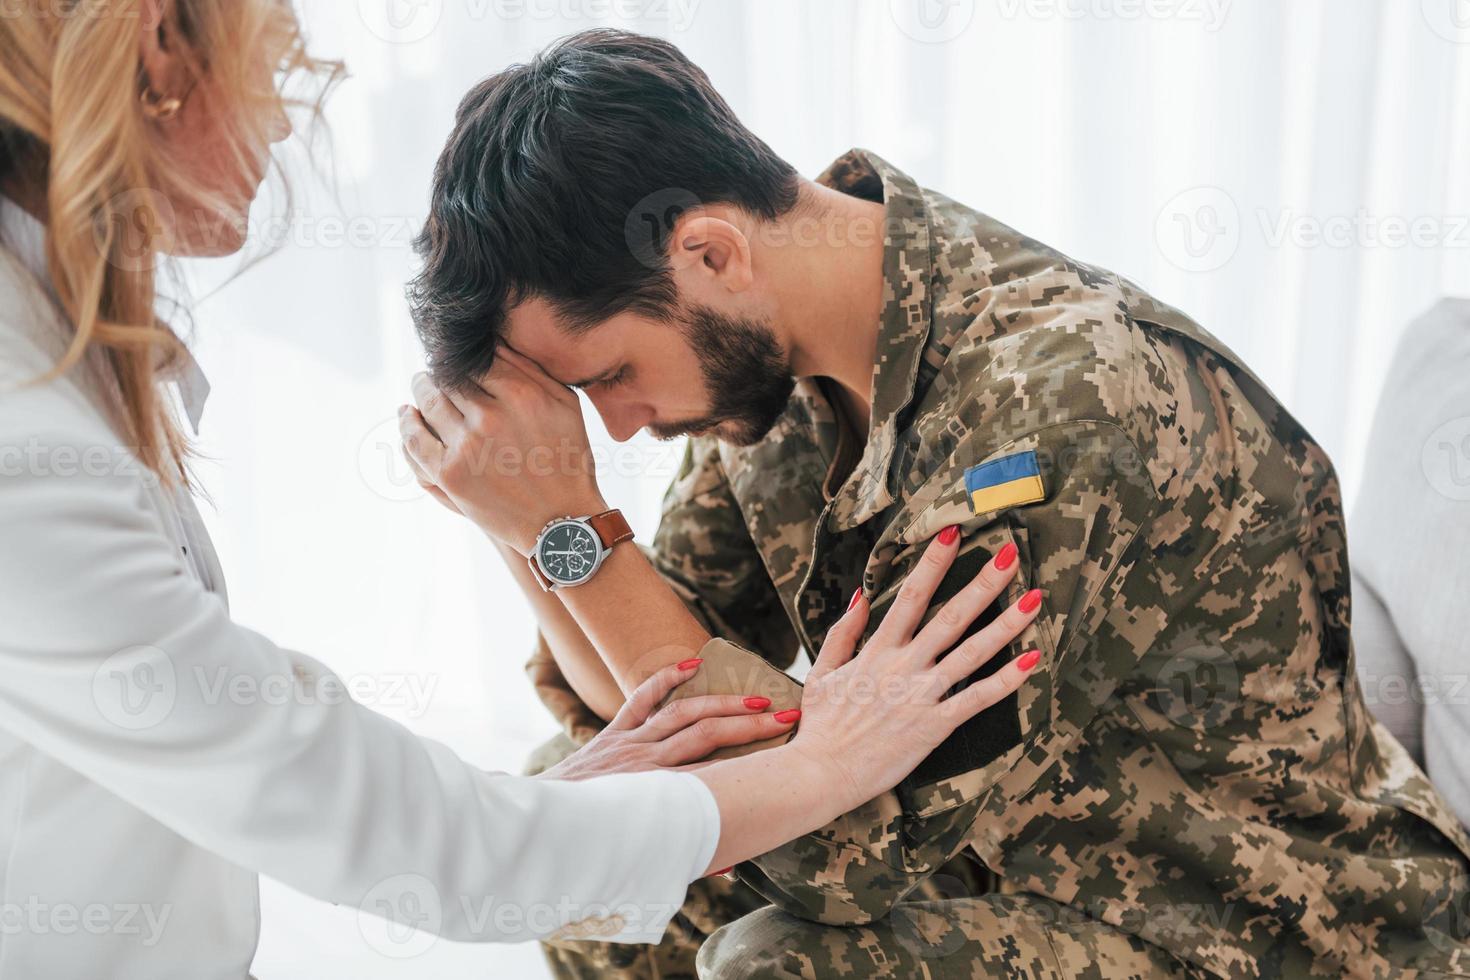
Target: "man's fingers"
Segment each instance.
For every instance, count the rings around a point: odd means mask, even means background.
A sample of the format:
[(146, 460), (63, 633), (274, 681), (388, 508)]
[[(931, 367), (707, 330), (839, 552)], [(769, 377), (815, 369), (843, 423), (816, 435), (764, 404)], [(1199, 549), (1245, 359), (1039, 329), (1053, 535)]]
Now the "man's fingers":
[(700, 760), (718, 748), (741, 745), (778, 736), (791, 731), (799, 712), (779, 712), (747, 715), (746, 717), (724, 717), (706, 718), (687, 727), (663, 741), (659, 764), (663, 767), (679, 766)]
[(418, 409), (405, 406), (399, 412), (399, 430), (405, 455), (419, 477), (426, 477), (434, 484), (442, 463), (445, 447), (436, 434), (429, 427)]
[(443, 490), (438, 487), (415, 459), (405, 444), (402, 448), (402, 455), (419, 486), (441, 504), (455, 513), (462, 513), (459, 509)]
[(609, 724), (608, 728), (629, 730), (641, 726), (670, 692), (694, 675), (702, 661), (694, 659), (662, 668), (640, 684), (627, 699), (617, 714)]
[(570, 389), (545, 372), (538, 363), (506, 344), (501, 344), (497, 350), (497, 359), (516, 371), (523, 377), (535, 384), (553, 397), (575, 401), (577, 395)]
[(944, 605), (923, 628), (915, 639), (915, 643), (933, 657), (937, 657), (961, 639), (979, 614), (996, 600), (1019, 569), (1018, 553), (1014, 543), (1006, 543), (978, 574)]
[(413, 376), (411, 387), (415, 403), (424, 420), (438, 438), (446, 443), (464, 423), (464, 416), (459, 407), (439, 389), (424, 372)]
[(960, 536), (958, 526), (952, 526), (945, 529), (930, 542), (920, 559), (904, 580), (893, 603), (874, 636), (874, 640), (893, 646), (903, 646), (909, 641), (953, 562), (958, 550)]
[(1020, 688), (1034, 671), (1040, 660), (1041, 652), (1033, 650), (1021, 655), (988, 677), (979, 680), (962, 691), (940, 703), (938, 717), (952, 730), (1010, 695)]
[(870, 606), (864, 595), (860, 591), (854, 594), (847, 610), (829, 630), (823, 642), (818, 655), (808, 676), (808, 682), (842, 666), (851, 660), (868, 622)]

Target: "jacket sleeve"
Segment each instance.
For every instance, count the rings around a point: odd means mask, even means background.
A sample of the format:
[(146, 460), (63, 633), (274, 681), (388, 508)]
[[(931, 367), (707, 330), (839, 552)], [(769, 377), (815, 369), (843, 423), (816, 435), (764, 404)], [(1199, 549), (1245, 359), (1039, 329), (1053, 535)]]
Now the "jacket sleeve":
[[(1123, 601), (1125, 585), (1143, 562), (1147, 525), (1157, 509), (1157, 491), (1133, 441), (1115, 422), (1046, 413), (1042, 424), (1014, 433), (1003, 423), (976, 419), (949, 459), (929, 471), (937, 475), (913, 491), (914, 515), (896, 539), (891, 573), (874, 601), (870, 629), (875, 628), (930, 538), (949, 523), (962, 526), (962, 553), (935, 597), (934, 609), (967, 582), (1009, 541), (1017, 544), (1023, 565), (1005, 601), (1014, 601), (1033, 586), (1046, 590), (1041, 615), (1015, 644), (980, 670), (982, 677), (1028, 648), (1042, 651), (1041, 665), (1018, 693), (966, 723), (903, 783), (826, 827), (739, 867), (741, 878), (786, 912), (832, 925), (860, 924), (878, 919), (959, 851), (989, 831), (984, 822), (1005, 811), (1005, 802), (1030, 791), (1089, 724), (1120, 679), (1134, 669), (1157, 625), (1147, 620), (1129, 623), (1125, 614), (1143, 612)], [(974, 514), (963, 488), (963, 471), (977, 463), (1035, 451), (1043, 481), (1044, 499)], [(1005, 604), (1000, 602), (971, 628), (980, 629)]]
[[(708, 790), (686, 774), (654, 773), (576, 783), (526, 779), (479, 771), (445, 748), (346, 697), (346, 684), (326, 667), (231, 621), (223, 603), (190, 574), (162, 526), (146, 472), (72, 390), (60, 382), (0, 394), (0, 731), (93, 782), (196, 845), (251, 871), (269, 875), (315, 897), (375, 912), (412, 906), (432, 913), (417, 924), (457, 940), (520, 940), (550, 933), (598, 907), (630, 910), (605, 928), (604, 939), (655, 941), (714, 851), (720, 817)], [(542, 912), (510, 923), (491, 912), (497, 902)]]
[[(660, 525), (651, 546), (642, 549), (658, 572), (712, 636), (759, 655), (764, 661), (784, 669), (794, 661), (799, 642), (729, 488), (714, 439), (691, 439), (681, 469), (665, 495)], [(541, 699), (575, 742), (586, 742), (603, 724), (570, 688), (542, 637), (538, 644), (527, 669)], [(753, 664), (749, 669), (767, 679), (769, 675)], [(745, 677), (746, 667), (736, 672), (734, 676)]]

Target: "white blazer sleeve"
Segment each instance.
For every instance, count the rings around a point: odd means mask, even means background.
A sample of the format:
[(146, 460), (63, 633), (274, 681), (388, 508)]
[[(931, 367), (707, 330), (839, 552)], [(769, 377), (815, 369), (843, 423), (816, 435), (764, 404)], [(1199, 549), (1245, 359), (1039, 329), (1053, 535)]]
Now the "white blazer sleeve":
[(647, 773), (569, 784), (478, 772), (448, 750), (349, 700), (290, 695), (331, 678), (325, 666), (230, 621), (223, 604), (186, 572), (148, 503), (143, 469), (115, 449), (116, 438), (67, 386), (46, 385), (0, 394), (0, 727), (123, 798), (195, 844), (319, 898), (358, 907), (460, 940), (520, 940), (547, 935), (570, 923), (593, 923), (604, 940), (655, 941), (711, 858), (719, 832), (719, 816), (707, 787), (688, 774)]

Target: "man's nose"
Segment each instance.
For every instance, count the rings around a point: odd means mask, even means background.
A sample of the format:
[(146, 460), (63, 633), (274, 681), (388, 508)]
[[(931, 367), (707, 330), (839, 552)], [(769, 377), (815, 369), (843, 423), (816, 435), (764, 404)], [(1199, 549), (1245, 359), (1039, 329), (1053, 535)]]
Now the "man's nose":
[(603, 422), (609, 436), (619, 443), (625, 442), (654, 420), (655, 414), (649, 406), (632, 403), (618, 403), (609, 398), (593, 396), (591, 399)]

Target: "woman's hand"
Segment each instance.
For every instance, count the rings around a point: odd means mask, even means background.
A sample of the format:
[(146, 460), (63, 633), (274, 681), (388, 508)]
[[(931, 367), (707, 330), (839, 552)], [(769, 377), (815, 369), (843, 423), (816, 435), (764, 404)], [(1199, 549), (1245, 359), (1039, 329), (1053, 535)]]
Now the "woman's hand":
[(922, 628), (917, 628), (958, 552), (959, 536), (955, 528), (935, 538), (904, 583), (884, 620), (856, 659), (853, 652), (866, 627), (870, 606), (861, 595), (829, 632), (805, 686), (800, 730), (789, 746), (809, 757), (826, 776), (826, 791), (856, 807), (897, 784), (962, 723), (1015, 692), (1041, 659), (1038, 651), (1030, 651), (948, 699), (944, 694), (974, 673), (1021, 634), (1039, 613), (1041, 593), (1035, 589), (973, 636), (956, 645), (976, 617), (999, 597), (1019, 567), (1014, 546), (1007, 546)]
[(1041, 594), (1035, 589), (970, 638), (960, 641), (973, 620), (1000, 595), (1019, 567), (1015, 547), (1006, 547), (921, 629), (917, 628), (958, 551), (959, 534), (950, 528), (934, 540), (906, 580), (885, 619), (858, 657), (852, 656), (868, 622), (868, 603), (860, 596), (830, 630), (805, 685), (800, 727), (791, 742), (773, 749), (701, 767), (694, 773), (713, 793), (721, 814), (721, 836), (710, 868), (723, 870), (817, 829), (896, 785), (965, 721), (1016, 691), (1041, 658), (1033, 649), (951, 697), (943, 696), (1021, 635), (1039, 612)]
[(768, 739), (789, 732), (799, 712), (764, 713), (770, 702), (767, 698), (735, 695), (694, 697), (660, 706), (669, 692), (693, 676), (702, 662), (696, 659), (662, 668), (635, 690), (605, 729), (579, 750), (537, 778), (576, 780), (614, 773), (676, 768), (698, 761), (716, 749)]

